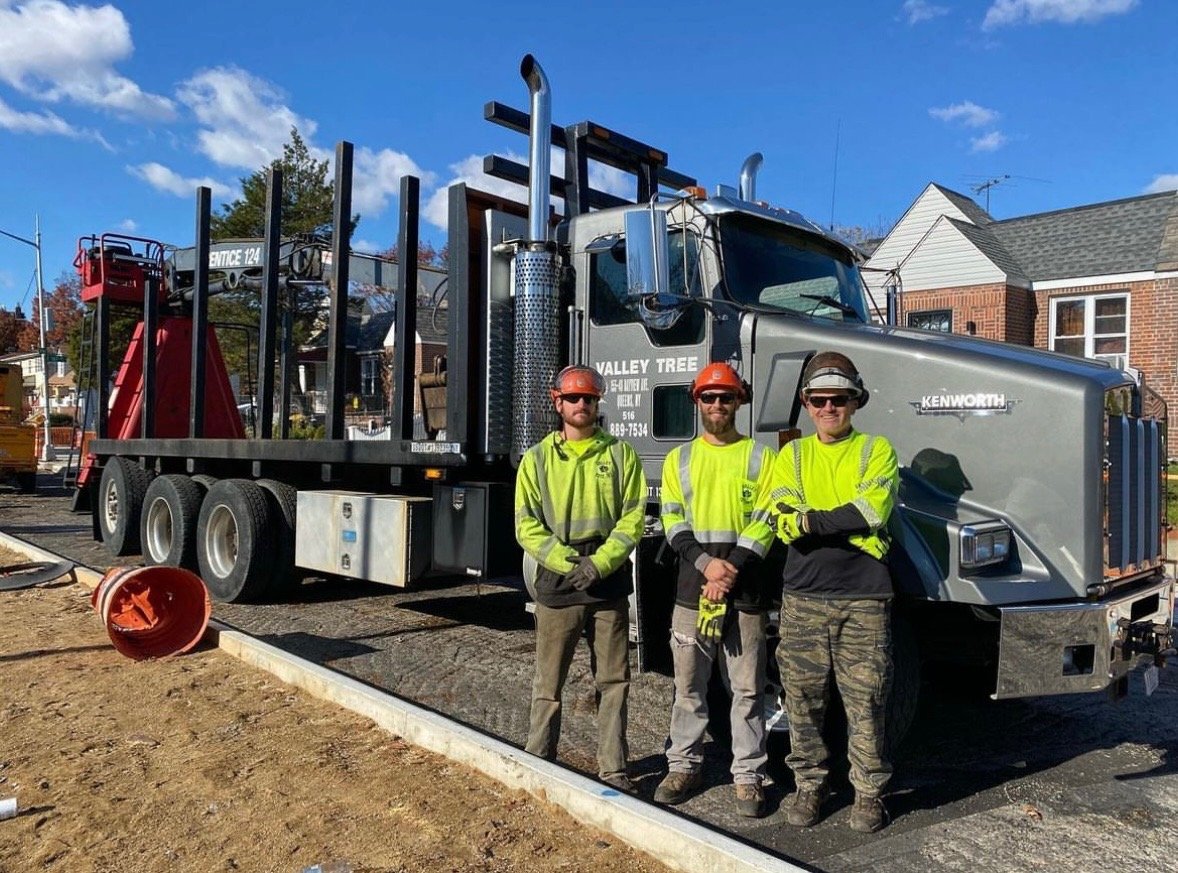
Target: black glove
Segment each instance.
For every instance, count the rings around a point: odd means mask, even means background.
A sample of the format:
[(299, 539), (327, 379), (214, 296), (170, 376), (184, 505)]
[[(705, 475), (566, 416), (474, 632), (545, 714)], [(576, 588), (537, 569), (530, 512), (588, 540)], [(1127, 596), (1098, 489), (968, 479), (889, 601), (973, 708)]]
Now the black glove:
[(577, 565), (566, 576), (567, 581), (575, 590), (584, 591), (600, 579), (600, 573), (590, 558), (586, 556), (574, 556), (568, 559)]

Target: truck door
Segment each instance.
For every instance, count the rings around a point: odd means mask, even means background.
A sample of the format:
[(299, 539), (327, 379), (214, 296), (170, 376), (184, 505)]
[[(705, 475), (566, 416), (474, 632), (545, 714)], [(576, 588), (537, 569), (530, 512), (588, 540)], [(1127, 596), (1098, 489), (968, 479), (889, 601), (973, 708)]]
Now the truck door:
[[(687, 387), (708, 358), (710, 323), (703, 305), (686, 305), (668, 327), (652, 327), (649, 318), (645, 324), (638, 304), (628, 301), (624, 239), (620, 239), (611, 249), (587, 252), (577, 276), (584, 277), (581, 290), (587, 295), (588, 318), (585, 333), (585, 358), (606, 378), (608, 393), (601, 407), (604, 429), (632, 444), (643, 460), (649, 485), (658, 485), (663, 457), (675, 445), (696, 435), (697, 419)], [(670, 292), (700, 298), (704, 285), (698, 235), (679, 228), (670, 233)]]

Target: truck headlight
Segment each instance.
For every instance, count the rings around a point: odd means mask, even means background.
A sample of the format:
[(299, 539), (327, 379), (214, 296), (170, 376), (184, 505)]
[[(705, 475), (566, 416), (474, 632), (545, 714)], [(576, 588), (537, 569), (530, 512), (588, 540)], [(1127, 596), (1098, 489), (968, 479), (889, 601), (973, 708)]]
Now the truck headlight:
[(1011, 530), (1003, 523), (987, 523), (983, 525), (967, 525), (960, 528), (960, 564), (963, 569), (973, 569), (1000, 563), (1008, 558), (1010, 551)]

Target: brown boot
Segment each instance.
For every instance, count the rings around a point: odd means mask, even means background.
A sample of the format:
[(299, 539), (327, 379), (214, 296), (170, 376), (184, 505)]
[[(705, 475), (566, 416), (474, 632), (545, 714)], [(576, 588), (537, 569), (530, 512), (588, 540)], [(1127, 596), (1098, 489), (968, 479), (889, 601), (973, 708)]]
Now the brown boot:
[(857, 794), (856, 795), (850, 818), (850, 826), (852, 830), (864, 833), (874, 833), (885, 827), (890, 822), (890, 817), (881, 797), (870, 797)]
[(809, 827), (821, 820), (821, 807), (829, 797), (829, 790), (824, 786), (816, 787), (800, 787), (790, 799), (786, 809), (786, 819), (789, 824), (796, 827)]
[(699, 772), (687, 772), (675, 771), (668, 774), (657, 787), (653, 798), (656, 803), (671, 805), (677, 805), (687, 800), (701, 784), (702, 778)]
[(736, 783), (735, 788), (736, 805), (738, 813), (743, 816), (753, 818), (762, 818), (766, 813), (764, 792), (760, 781), (751, 783)]

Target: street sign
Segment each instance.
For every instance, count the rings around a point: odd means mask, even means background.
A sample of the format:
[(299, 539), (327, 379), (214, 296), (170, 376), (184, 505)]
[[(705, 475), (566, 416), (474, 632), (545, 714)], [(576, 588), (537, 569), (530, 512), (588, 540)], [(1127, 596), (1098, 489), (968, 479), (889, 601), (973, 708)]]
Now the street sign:
[(51, 354), (46, 355), (47, 362), (52, 363), (64, 363), (67, 359), (65, 355), (61, 354)]

